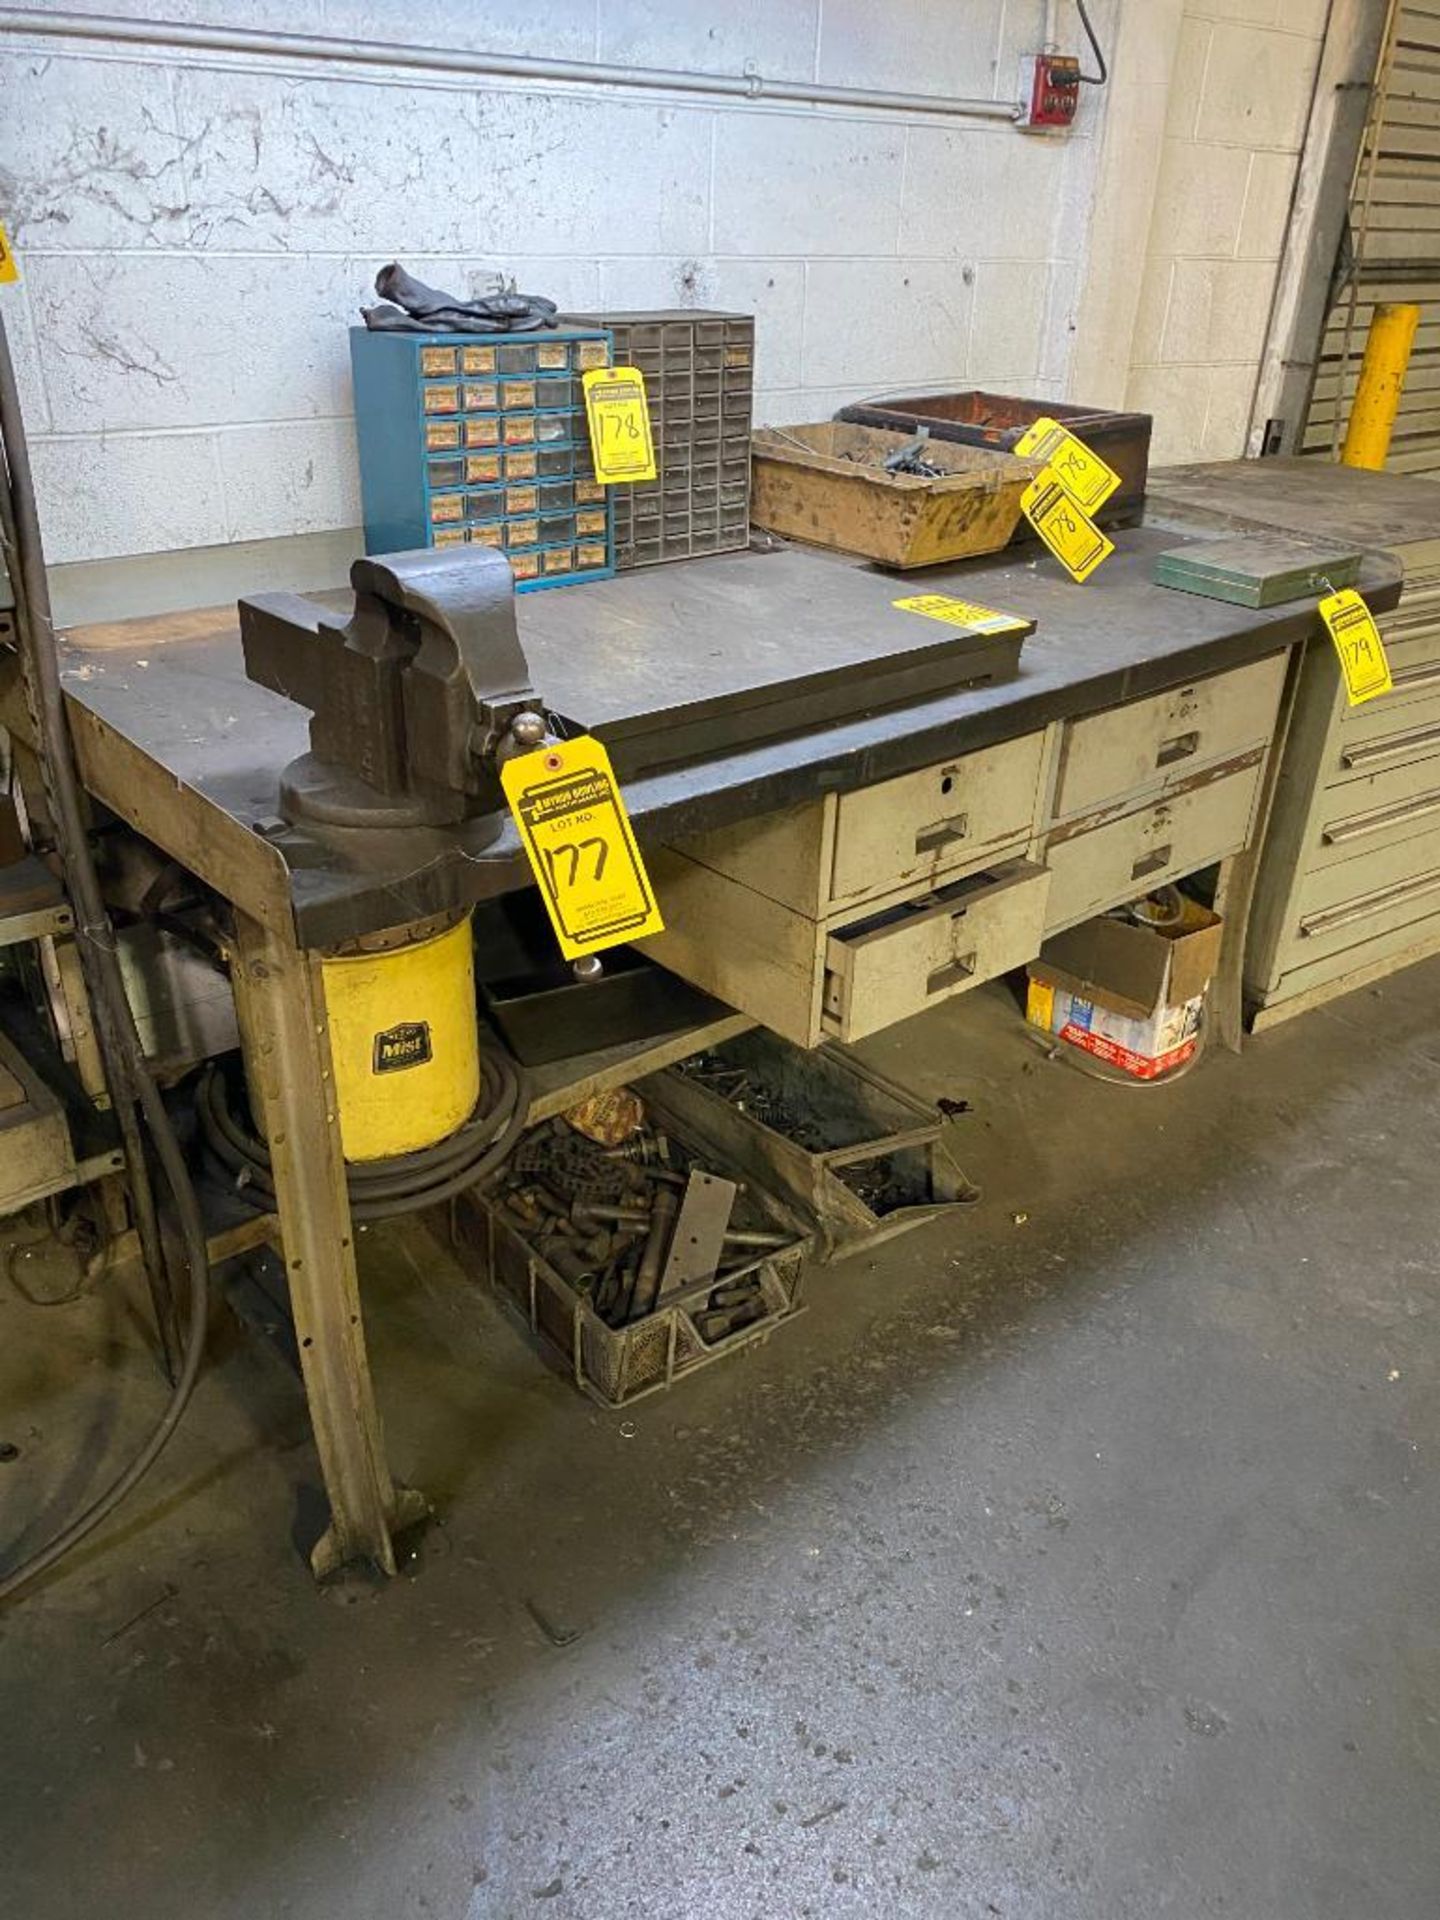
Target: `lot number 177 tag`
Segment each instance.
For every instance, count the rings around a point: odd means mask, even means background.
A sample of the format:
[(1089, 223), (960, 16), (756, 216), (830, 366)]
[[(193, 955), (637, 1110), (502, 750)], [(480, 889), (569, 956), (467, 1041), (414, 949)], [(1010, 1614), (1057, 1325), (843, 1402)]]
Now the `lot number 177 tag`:
[(663, 922), (604, 747), (594, 738), (583, 736), (522, 755), (501, 764), (501, 781), (563, 955), (571, 960), (662, 931)]

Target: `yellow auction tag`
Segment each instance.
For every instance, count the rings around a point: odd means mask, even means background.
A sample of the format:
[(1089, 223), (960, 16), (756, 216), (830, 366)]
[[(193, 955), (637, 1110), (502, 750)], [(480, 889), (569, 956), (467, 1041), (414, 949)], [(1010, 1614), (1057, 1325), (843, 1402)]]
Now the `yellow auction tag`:
[(624, 942), (664, 931), (663, 923), (604, 747), (592, 737), (584, 736), (518, 756), (501, 764), (501, 780), (564, 957), (572, 960)]
[(1047, 466), (1026, 490), (1021, 499), (1022, 511), (1050, 550), (1077, 582), (1084, 582), (1114, 549), (1112, 543), (1092, 523), (1070, 496), (1051, 468)]
[(892, 604), (895, 608), (941, 621), (948, 624), (988, 633), (999, 633), (1029, 629), (1031, 624), (1028, 620), (946, 595), (934, 593), (917, 595), (895, 600)]
[(18, 266), (13, 250), (10, 245), (4, 227), (0, 225), (0, 284), (17, 282), (19, 277)]
[(1358, 592), (1347, 587), (1320, 600), (1318, 610), (1329, 632), (1339, 657), (1349, 705), (1357, 705), (1391, 690), (1393, 682), (1384, 644), (1368, 607)]
[(656, 479), (655, 455), (643, 375), (634, 367), (594, 368), (582, 375), (595, 477), (602, 485)]
[(1059, 422), (1049, 417), (1041, 417), (1034, 422), (1016, 444), (1014, 450), (1017, 454), (1040, 459), (1053, 469), (1059, 482), (1086, 514), (1093, 516), (1120, 484), (1120, 478), (1105, 462)]

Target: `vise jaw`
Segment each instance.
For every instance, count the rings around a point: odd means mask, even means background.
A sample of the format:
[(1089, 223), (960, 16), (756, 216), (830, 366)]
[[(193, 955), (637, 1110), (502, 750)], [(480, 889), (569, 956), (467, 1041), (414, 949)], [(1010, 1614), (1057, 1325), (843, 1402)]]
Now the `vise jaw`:
[(547, 723), (517, 634), (511, 571), (503, 556), (485, 547), (416, 551), (356, 560), (350, 569), (355, 608), (348, 622), (300, 595), (257, 594), (239, 601), (240, 629), (247, 676), (311, 711), (311, 752), (288, 767), (282, 783), (282, 812), (339, 825), (450, 825), (493, 813), (497, 828), (504, 803), (497, 772), (500, 761), (545, 739)]

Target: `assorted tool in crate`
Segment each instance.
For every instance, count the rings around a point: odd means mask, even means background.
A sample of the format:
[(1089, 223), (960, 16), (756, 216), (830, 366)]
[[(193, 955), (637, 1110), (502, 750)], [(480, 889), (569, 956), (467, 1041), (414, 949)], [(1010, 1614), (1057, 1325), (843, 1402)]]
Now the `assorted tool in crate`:
[(741, 1184), (697, 1164), (693, 1155), (661, 1130), (643, 1126), (618, 1146), (603, 1147), (562, 1117), (541, 1124), (522, 1140), (489, 1195), (504, 1221), (529, 1240), (612, 1328), (633, 1323), (663, 1305), (690, 1305), (706, 1338), (722, 1337), (764, 1314), (764, 1299), (756, 1271), (764, 1255), (794, 1245), (795, 1234), (774, 1229), (747, 1209)]

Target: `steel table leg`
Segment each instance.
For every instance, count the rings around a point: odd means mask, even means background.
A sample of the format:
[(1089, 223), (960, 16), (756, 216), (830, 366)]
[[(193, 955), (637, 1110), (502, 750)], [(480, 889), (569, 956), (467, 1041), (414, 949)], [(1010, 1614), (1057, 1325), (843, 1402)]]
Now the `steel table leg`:
[(365, 1559), (394, 1574), (393, 1533), (423, 1516), (425, 1501), (412, 1490), (396, 1488), (389, 1473), (366, 1354), (319, 962), (291, 939), (237, 913), (233, 975), (251, 1096), (270, 1148), (284, 1258), (313, 1430), (331, 1511), (330, 1525), (310, 1556), (315, 1574), (321, 1578), (350, 1561)]

